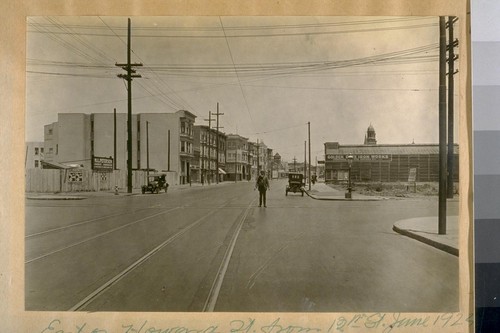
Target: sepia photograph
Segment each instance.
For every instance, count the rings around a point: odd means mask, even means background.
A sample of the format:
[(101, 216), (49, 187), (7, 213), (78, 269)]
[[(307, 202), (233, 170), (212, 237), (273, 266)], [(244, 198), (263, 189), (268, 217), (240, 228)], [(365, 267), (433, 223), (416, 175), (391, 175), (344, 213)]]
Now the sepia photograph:
[(459, 17), (447, 16), (28, 16), (26, 20), (26, 50), (24, 304), (26, 311), (141, 312), (284, 312), (291, 313), (362, 312), (371, 313), (400, 312), (451, 313), (460, 311), (459, 246), (460, 155), (459, 136), (459, 86), (462, 75), (459, 64), (461, 36)]

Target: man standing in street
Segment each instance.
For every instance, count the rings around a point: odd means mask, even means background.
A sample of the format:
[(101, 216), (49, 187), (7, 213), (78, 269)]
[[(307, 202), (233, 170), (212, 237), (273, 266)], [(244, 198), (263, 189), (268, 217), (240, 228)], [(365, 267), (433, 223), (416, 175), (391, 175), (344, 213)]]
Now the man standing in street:
[(265, 171), (261, 171), (260, 174), (257, 179), (256, 184), (256, 188), (258, 189), (259, 193), (259, 207), (261, 207), (263, 203), (264, 207), (266, 207), (266, 191), (270, 188), (268, 179), (265, 175)]

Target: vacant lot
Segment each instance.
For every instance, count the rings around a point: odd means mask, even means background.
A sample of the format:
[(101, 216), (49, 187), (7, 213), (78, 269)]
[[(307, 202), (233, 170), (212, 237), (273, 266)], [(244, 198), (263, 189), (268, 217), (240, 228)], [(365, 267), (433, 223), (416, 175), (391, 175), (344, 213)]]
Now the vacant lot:
[[(421, 183), (412, 184), (406, 183), (361, 183), (353, 183), (353, 192), (365, 195), (381, 196), (386, 197), (429, 197), (438, 196), (439, 185), (437, 182)], [(333, 188), (340, 190), (346, 190), (347, 186), (346, 184), (340, 185), (328, 184)], [(458, 188), (456, 183), (454, 189), (454, 196), (458, 195)]]

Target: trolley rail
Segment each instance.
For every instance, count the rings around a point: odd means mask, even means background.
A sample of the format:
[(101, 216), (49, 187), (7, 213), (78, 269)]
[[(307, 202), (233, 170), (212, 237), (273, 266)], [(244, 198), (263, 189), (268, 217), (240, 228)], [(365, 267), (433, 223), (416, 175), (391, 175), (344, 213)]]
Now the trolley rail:
[[(156, 255), (167, 246), (177, 241), (200, 225), (217, 212), (226, 209), (242, 211), (232, 224), (234, 226), (228, 229), (226, 238), (230, 240), (229, 245), (225, 251), (206, 297), (203, 307), (199, 311), (214, 311), (217, 301), (231, 257), (237, 241), (238, 236), (251, 208), (256, 202), (252, 199), (248, 205), (234, 202), (247, 194), (230, 198), (187, 225), (181, 227), (154, 247), (114, 275), (68, 309), (70, 311), (83, 311), (94, 301), (105, 296), (107, 291), (113, 286), (117, 284), (130, 273), (139, 269), (145, 263)], [(78, 247), (101, 238), (108, 237), (126, 228), (143, 223), (174, 211), (181, 209), (207, 209), (207, 207), (184, 205), (169, 208), (110, 229), (71, 243), (56, 249), (36, 256), (25, 261), (26, 265), (49, 258), (54, 255), (63, 253), (67, 250)], [(113, 214), (81, 221), (66, 226), (54, 228), (25, 236), (26, 241), (39, 237), (50, 236), (57, 233), (74, 230), (78, 227), (98, 222), (111, 220), (121, 216), (152, 208), (141, 208), (130, 212)], [(208, 199), (208, 195), (196, 201), (197, 205), (201, 201)], [(217, 247), (223, 246), (220, 242)]]

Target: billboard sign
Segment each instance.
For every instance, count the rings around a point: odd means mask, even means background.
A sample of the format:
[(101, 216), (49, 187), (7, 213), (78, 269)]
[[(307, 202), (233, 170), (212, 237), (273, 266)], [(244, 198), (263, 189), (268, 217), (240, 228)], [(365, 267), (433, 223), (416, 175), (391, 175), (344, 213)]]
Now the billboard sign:
[(92, 168), (94, 171), (105, 172), (112, 172), (113, 170), (113, 158), (111, 157), (101, 157), (93, 156), (92, 161)]

